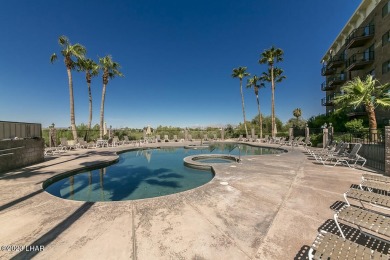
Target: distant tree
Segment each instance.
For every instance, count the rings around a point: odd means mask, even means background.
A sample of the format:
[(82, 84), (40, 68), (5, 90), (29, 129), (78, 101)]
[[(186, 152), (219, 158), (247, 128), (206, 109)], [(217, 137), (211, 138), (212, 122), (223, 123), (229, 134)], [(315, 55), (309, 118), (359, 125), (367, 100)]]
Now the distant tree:
[[(71, 127), (74, 141), (77, 139), (77, 132), (75, 119), (74, 104), (73, 84), (72, 75), (71, 71), (75, 68), (75, 62), (72, 58), (74, 57), (78, 59), (84, 58), (86, 51), (85, 47), (80, 44), (76, 43), (77, 44), (72, 45), (69, 40), (66, 36), (60, 36), (58, 40), (59, 45), (62, 47), (61, 53), (64, 58), (64, 62), (66, 67), (68, 77), (68, 81), (70, 100), (70, 115)], [(53, 53), (50, 59), (53, 64), (57, 59), (57, 54)]]
[(287, 131), (289, 131), (287, 130), (291, 127), (297, 126), (295, 127), (301, 128), (301, 129), (306, 127), (306, 125), (307, 121), (300, 118), (296, 119), (298, 118), (290, 118), (286, 123), (284, 126), (284, 130)]
[(86, 80), (88, 89), (89, 103), (89, 115), (88, 128), (86, 129), (90, 130), (91, 129), (92, 117), (92, 102), (91, 83), (91, 79), (99, 74), (99, 65), (94, 62), (93, 60), (89, 59), (78, 59), (77, 63), (78, 71), (82, 71), (86, 73)]
[[(270, 116), (266, 116), (262, 115), (263, 119), (263, 132), (269, 134), (267, 133), (271, 134), (272, 132), (272, 117)], [(283, 122), (277, 117), (275, 117), (275, 121), (276, 129), (274, 127), (274, 130), (281, 131), (283, 130)], [(258, 121), (258, 114), (257, 116), (252, 119)]]
[(302, 112), (300, 108), (297, 108), (293, 110), (293, 116), (296, 117), (296, 120), (298, 124), (298, 120), (300, 116), (301, 118)]
[(108, 55), (104, 57), (99, 59), (100, 67), (103, 73), (102, 80), (103, 78), (103, 87), (101, 103), (100, 116), (100, 138), (104, 137), (103, 136), (104, 118), (104, 106), (106, 90), (107, 85), (109, 81), (109, 79), (112, 79), (118, 76), (122, 77), (124, 75), (119, 71), (120, 67), (120, 64), (116, 62), (113, 61), (111, 55)]
[(250, 76), (250, 74), (246, 72), (247, 68), (248, 67), (240, 67), (232, 69), (234, 70), (231, 76), (234, 78), (239, 78), (240, 80), (240, 88), (242, 104), (242, 108), (243, 114), (244, 124), (246, 136), (248, 136), (248, 132), (246, 124), (245, 108), (244, 103), (244, 97), (242, 87), (242, 81), (244, 77)]
[(260, 134), (260, 138), (262, 138), (262, 118), (260, 108), (259, 95), (259, 89), (265, 87), (263, 82), (262, 82), (259, 84), (256, 83), (261, 80), (260, 79), (260, 78), (255, 75), (252, 78), (248, 79), (247, 88), (249, 88), (253, 87), (257, 102), (258, 112)]
[(283, 50), (273, 46), (269, 49), (265, 50), (264, 51), (261, 55), (259, 62), (261, 64), (268, 64), (269, 70), (269, 80), (271, 83), (271, 94), (272, 92), (271, 101), (271, 109), (272, 129), (271, 134), (272, 132), (272, 137), (275, 137), (275, 129), (274, 131), (275, 123), (275, 109), (274, 102), (275, 82), (275, 78), (277, 82), (281, 82), (285, 77), (286, 76), (281, 76), (283, 70), (280, 69), (280, 72), (279, 79), (276, 77), (274, 64), (278, 62), (283, 61)]
[(356, 108), (362, 105), (364, 106), (368, 116), (371, 139), (376, 140), (377, 138), (377, 124), (375, 110), (376, 106), (390, 107), (390, 96), (389, 92), (390, 88), (390, 82), (382, 85), (370, 75), (369, 75), (363, 80), (359, 77), (354, 78), (353, 80), (349, 81), (340, 89), (344, 93), (335, 97), (334, 101), (336, 106), (340, 106), (339, 110), (350, 107)]
[(344, 113), (340, 112), (335, 112), (329, 115), (322, 114), (315, 116), (310, 117), (307, 121), (309, 129), (310, 128), (315, 128), (319, 129), (326, 123), (328, 126), (331, 122), (335, 132), (344, 132), (346, 131), (345, 124), (348, 120), (348, 116)]

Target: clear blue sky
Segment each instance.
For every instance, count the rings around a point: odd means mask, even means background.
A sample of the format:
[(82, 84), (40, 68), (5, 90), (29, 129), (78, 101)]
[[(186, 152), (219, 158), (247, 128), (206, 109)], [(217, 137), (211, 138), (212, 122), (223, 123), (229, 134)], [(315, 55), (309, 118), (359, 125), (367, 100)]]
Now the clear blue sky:
[[(324, 112), (320, 99), (326, 95), (319, 88), (324, 79), (320, 74), (321, 58), (360, 3), (360, 0), (301, 0), (297, 1), (251, 0), (244, 1), (230, 0), (130, 0), (48, 1), (44, 0), (28, 1), (8, 1), (1, 2), (0, 15), (0, 30), (2, 34), (0, 44), (0, 120), (42, 123), (43, 128), (54, 122), (57, 126), (70, 126), (68, 84), (66, 71), (62, 58), (52, 65), (48, 57), (54, 52), (59, 53), (58, 36), (67, 35), (72, 44), (79, 43), (87, 48), (87, 56), (95, 60), (108, 54), (121, 64), (124, 78), (116, 78), (108, 83), (105, 107), (105, 121), (114, 127), (136, 127), (165, 125), (178, 126), (205, 126), (215, 124), (237, 124), (242, 121), (241, 99), (238, 80), (231, 77), (232, 69), (241, 66), (247, 66), (250, 73), (259, 75), (268, 68), (258, 64), (260, 53), (273, 45), (284, 50), (284, 61), (277, 65), (284, 69), (287, 79), (276, 87), (276, 114), (284, 122), (291, 118), (293, 109), (301, 107), (305, 119)], [(73, 72), (74, 81), (76, 124), (88, 122), (88, 95), (84, 74)], [(100, 75), (92, 80), (93, 110), (93, 124), (98, 123), (102, 88), (102, 81)], [(256, 99), (252, 89), (244, 89), (247, 118), (252, 119), (257, 113)], [(271, 107), (271, 94), (269, 85), (259, 93), (263, 115), (269, 115)]]

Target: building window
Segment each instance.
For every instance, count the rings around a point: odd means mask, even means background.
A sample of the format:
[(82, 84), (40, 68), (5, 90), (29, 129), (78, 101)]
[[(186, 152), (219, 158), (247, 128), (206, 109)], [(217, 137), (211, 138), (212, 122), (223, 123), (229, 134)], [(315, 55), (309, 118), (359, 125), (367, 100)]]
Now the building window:
[(388, 1), (384, 6), (382, 9), (382, 17), (385, 17), (388, 13), (389, 15), (390, 9), (390, 1)]
[(364, 54), (363, 59), (367, 61), (372, 60), (374, 60), (374, 44), (372, 45), (364, 51), (363, 56)]
[(389, 72), (390, 70), (390, 60), (387, 61), (382, 64), (382, 74), (385, 74)]
[(382, 46), (384, 46), (389, 43), (390, 43), (390, 37), (389, 37), (390, 35), (390, 31), (387, 31), (382, 37)]

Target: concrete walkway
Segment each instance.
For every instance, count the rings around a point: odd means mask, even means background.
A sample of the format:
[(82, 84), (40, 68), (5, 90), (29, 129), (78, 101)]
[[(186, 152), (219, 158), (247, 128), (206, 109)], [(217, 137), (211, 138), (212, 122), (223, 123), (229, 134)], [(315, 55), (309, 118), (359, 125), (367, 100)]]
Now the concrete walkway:
[(14, 247), (14, 251), (7, 251), (10, 247), (2, 247), (0, 258), (28, 259), (32, 257), (36, 259), (292, 259), (306, 259), (301, 254), (310, 246), (316, 236), (319, 227), (333, 217), (334, 211), (330, 208), (336, 201), (343, 201), (342, 193), (346, 191), (352, 183), (359, 183), (363, 171), (348, 168), (343, 166), (329, 167), (316, 164), (304, 154), (302, 148), (287, 148), (289, 152), (278, 155), (248, 156), (239, 164), (221, 164), (214, 167), (216, 175), (212, 181), (196, 189), (168, 196), (134, 201), (106, 202), (83, 202), (64, 200), (53, 196), (42, 190), (42, 182), (57, 174), (97, 164), (104, 164), (118, 159), (115, 151), (132, 148), (130, 145), (115, 148), (80, 150), (67, 153), (43, 163), (5, 174), (0, 175), (1, 196), (0, 201), (0, 246), (32, 246), (19, 252), (20, 247)]

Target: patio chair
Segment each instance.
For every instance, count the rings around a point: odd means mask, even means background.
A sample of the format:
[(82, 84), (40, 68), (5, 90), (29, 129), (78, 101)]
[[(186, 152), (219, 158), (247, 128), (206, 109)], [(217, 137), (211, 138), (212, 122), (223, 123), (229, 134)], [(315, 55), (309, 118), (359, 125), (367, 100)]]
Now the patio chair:
[(334, 214), (334, 219), (342, 237), (345, 239), (346, 238), (339, 224), (339, 220), (350, 223), (356, 225), (363, 233), (367, 233), (360, 228), (362, 228), (385, 236), (390, 237), (390, 216), (386, 216), (373, 211), (371, 211), (353, 206), (345, 205)]
[(366, 191), (359, 189), (351, 188), (346, 192), (344, 194), (344, 198), (347, 204), (350, 205), (348, 198), (357, 200), (364, 206), (362, 202), (368, 203), (369, 204), (374, 207), (376, 207), (387, 210), (390, 210), (390, 196), (387, 196), (372, 192), (368, 191)]
[(115, 136), (114, 137), (112, 140), (112, 146), (114, 147), (115, 146), (119, 146), (120, 144), (119, 137)]
[(306, 151), (310, 153), (313, 152), (325, 151), (327, 149), (329, 150), (336, 145), (338, 144), (335, 142), (333, 142), (329, 139), (328, 139), (324, 146), (322, 147), (324, 148), (310, 147), (306, 147)]
[(208, 141), (209, 139), (208, 140), (208, 136), (209, 135), (205, 134), (203, 139), (204, 141)]
[(160, 135), (156, 135), (156, 142), (161, 142), (161, 138)]
[[(315, 259), (377, 259), (389, 259), (390, 254), (389, 254), (388, 250), (380, 250), (383, 248), (375, 248), (375, 250), (349, 240), (347, 240), (337, 235), (321, 230), (310, 249), (308, 255), (310, 260)], [(385, 247), (387, 243), (382, 243), (381, 247)]]
[(377, 193), (388, 196), (390, 195), (390, 177), (372, 175), (370, 174), (363, 174), (362, 176), (362, 180), (359, 186), (362, 190), (367, 190), (371, 192), (375, 191)]
[(389, 184), (390, 184), (390, 177), (383, 176), (379, 175), (367, 174), (362, 174), (362, 179), (365, 180), (369, 180), (373, 181), (382, 182)]
[(75, 149), (74, 143), (73, 145), (72, 143), (68, 141), (66, 137), (62, 137), (61, 139), (60, 137), (60, 144), (59, 146), (62, 151), (67, 151), (73, 149)]
[(292, 145), (297, 146), (302, 145), (302, 140), (303, 142), (304, 137), (297, 137), (297, 139), (293, 141)]
[(306, 151), (307, 149), (307, 147), (311, 147), (312, 143), (311, 144), (310, 138), (308, 135), (303, 142), (303, 146)]
[(337, 152), (336, 149), (332, 152), (332, 151), (328, 153), (323, 154), (316, 157), (317, 158), (316, 160), (320, 162), (324, 165), (325, 165), (325, 162), (329, 160), (330, 163), (334, 158), (340, 157), (338, 158), (343, 158), (345, 155), (347, 147), (348, 149), (349, 143), (342, 143), (340, 148)]
[(89, 146), (92, 144), (88, 144), (83, 138), (78, 138), (78, 142), (77, 144), (78, 148), (82, 148), (86, 149), (91, 147)]
[(164, 135), (164, 142), (169, 142), (169, 140), (168, 135)]
[(252, 139), (252, 142), (254, 142), (258, 140), (258, 135), (254, 135)]
[(342, 153), (346, 151), (345, 150), (348, 146), (348, 144), (347, 144), (343, 147), (344, 142), (341, 142), (336, 145), (332, 145), (328, 146), (328, 148), (324, 149), (326, 148), (321, 149), (318, 151), (313, 150), (309, 150), (308, 153), (312, 156), (318, 161), (320, 161), (320, 157), (332, 156), (340, 152), (340, 149), (343, 149)]
[(361, 142), (357, 144), (355, 144), (352, 150), (349, 154), (343, 156), (342, 154), (341, 156), (339, 155), (334, 157), (332, 160), (335, 159), (336, 161), (334, 165), (332, 166), (336, 166), (339, 162), (340, 164), (345, 163), (350, 169), (351, 167), (351, 163), (353, 163), (353, 167), (355, 167), (358, 162), (362, 162), (361, 168), (364, 167), (365, 164), (367, 160), (363, 157), (357, 154), (360, 149), (362, 146)]
[(122, 144), (130, 144), (131, 142), (128, 137), (129, 136), (123, 136)]
[(176, 142), (178, 142), (179, 141), (177, 137), (177, 135), (174, 135), (173, 141), (174, 140)]
[(57, 152), (58, 154), (61, 153), (63, 151), (62, 148), (58, 147), (47, 147), (45, 143), (44, 154), (44, 156), (55, 155)]

